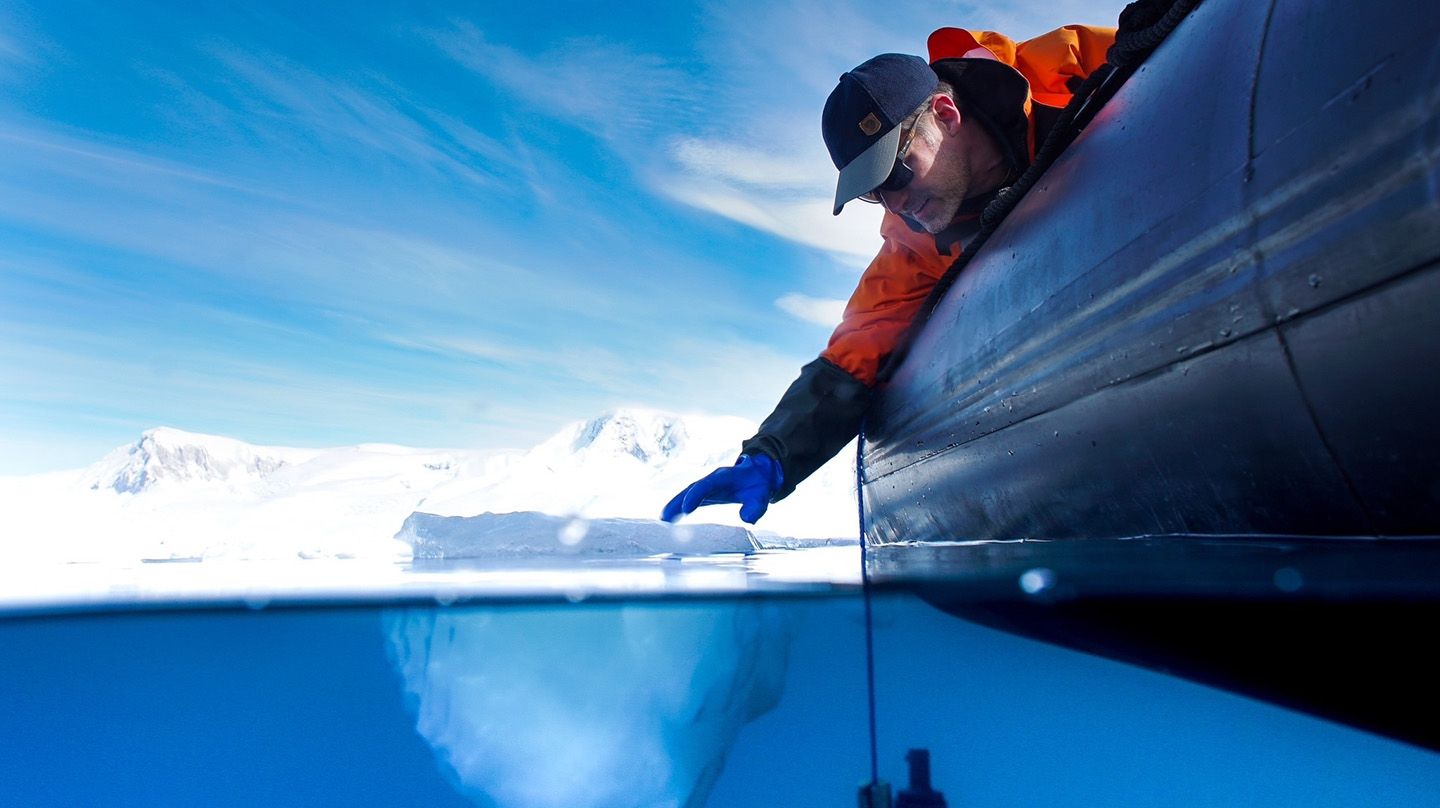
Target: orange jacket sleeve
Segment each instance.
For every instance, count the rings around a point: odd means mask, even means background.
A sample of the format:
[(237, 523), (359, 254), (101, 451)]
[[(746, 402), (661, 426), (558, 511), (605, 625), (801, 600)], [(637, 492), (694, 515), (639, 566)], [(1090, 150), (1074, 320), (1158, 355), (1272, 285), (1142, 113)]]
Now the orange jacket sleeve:
[(886, 212), (881, 227), (883, 245), (862, 276), (845, 309), (842, 320), (821, 355), (870, 387), (874, 384), (882, 361), (895, 347), (932, 288), (959, 253), (959, 245), (953, 247), (953, 254), (939, 254), (932, 235), (914, 233), (897, 216)]

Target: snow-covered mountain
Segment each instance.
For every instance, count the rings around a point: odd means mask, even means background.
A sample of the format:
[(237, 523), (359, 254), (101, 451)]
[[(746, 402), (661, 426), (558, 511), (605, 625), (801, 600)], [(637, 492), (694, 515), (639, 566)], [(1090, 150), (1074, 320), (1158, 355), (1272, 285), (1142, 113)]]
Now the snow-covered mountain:
[[(662, 463), (686, 449), (688, 435), (685, 424), (682, 420), (657, 414), (628, 411), (619, 413), (610, 413), (578, 426), (578, 434), (569, 444), (570, 452), (584, 452), (594, 454), (627, 455), (646, 463)], [(568, 435), (568, 431), (558, 436), (562, 439)]]
[[(714, 467), (733, 463), (740, 442), (754, 432), (755, 424), (733, 417), (689, 416), (627, 408), (571, 425), (532, 449), (492, 451), (419, 449), (380, 444), (324, 449), (255, 446), (234, 439), (157, 427), (82, 471), (0, 479), (0, 503), (11, 529), (0, 540), (0, 550), (13, 559), (82, 562), (131, 562), (142, 559), (346, 557), (405, 558), (412, 548), (395, 537), (412, 512), (455, 516), (532, 511), (574, 521), (623, 518), (654, 519), (671, 496)], [(757, 531), (799, 538), (842, 538), (856, 535), (852, 452), (844, 452), (787, 500), (772, 507)], [(713, 506), (688, 518), (686, 522), (740, 525), (736, 506)]]
[(119, 493), (140, 493), (164, 485), (185, 482), (222, 483), (236, 487), (261, 480), (287, 463), (309, 458), (314, 452), (252, 446), (234, 439), (186, 432), (165, 426), (145, 431), (139, 440), (127, 446), (118, 448), (87, 470), (92, 490), (107, 488)]

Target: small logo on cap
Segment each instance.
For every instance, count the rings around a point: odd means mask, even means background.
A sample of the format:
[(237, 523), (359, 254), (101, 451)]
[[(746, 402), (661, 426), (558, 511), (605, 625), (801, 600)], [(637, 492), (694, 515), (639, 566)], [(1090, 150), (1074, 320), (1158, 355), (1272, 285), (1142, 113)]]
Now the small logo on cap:
[(873, 136), (882, 128), (882, 124), (875, 114), (872, 112), (859, 122), (859, 127), (866, 136)]

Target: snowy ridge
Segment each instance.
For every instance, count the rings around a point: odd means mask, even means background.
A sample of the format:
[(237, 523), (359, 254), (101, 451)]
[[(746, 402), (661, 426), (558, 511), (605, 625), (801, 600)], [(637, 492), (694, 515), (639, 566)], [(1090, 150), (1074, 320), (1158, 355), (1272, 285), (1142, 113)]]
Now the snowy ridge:
[(571, 457), (570, 462), (609, 462), (633, 460), (650, 468), (662, 468), (672, 463), (685, 464), (700, 462), (732, 462), (738, 453), (740, 441), (752, 434), (756, 425), (742, 418), (718, 416), (682, 416), (650, 410), (628, 408), (609, 412), (597, 418), (571, 425), (535, 448), (530, 454), (551, 462)]
[(578, 428), (579, 434), (571, 444), (571, 452), (588, 452), (630, 455), (643, 463), (664, 462), (680, 452), (686, 444), (687, 432), (683, 421), (658, 413), (629, 410), (609, 413), (585, 423)]
[[(158, 486), (182, 482), (199, 482), (241, 484), (262, 479), (284, 465), (286, 450), (257, 447), (230, 438), (192, 433), (165, 427), (145, 431), (139, 440), (127, 446), (118, 448), (90, 468), (88, 478), (91, 490), (107, 488), (119, 493), (142, 493)], [(296, 455), (300, 450), (288, 450), (289, 455)]]
[(472, 515), (484, 512), (528, 511), (586, 518), (655, 518), (670, 496), (714, 466), (731, 464), (737, 455), (740, 442), (754, 432), (755, 424), (738, 418), (691, 416), (684, 417), (643, 410), (618, 410), (589, 421), (573, 424), (529, 451), (510, 454), (488, 473), (458, 477), (453, 482), (436, 488), (418, 509), (442, 515)]
[[(446, 518), (531, 511), (551, 518), (544, 523), (556, 531), (586, 529), (579, 552), (604, 552), (603, 530), (584, 527), (599, 520), (622, 519), (648, 521), (655, 530), (670, 531), (655, 520), (664, 504), (683, 487), (715, 467), (730, 464), (756, 425), (741, 418), (679, 415), (624, 408), (569, 426), (530, 450), (417, 449), (380, 443), (321, 450), (257, 446), (233, 439), (156, 427), (83, 471), (0, 479), (0, 504), (9, 519), (9, 534), (0, 541), (0, 552), (17, 561), (132, 563), (138, 560), (348, 558), (405, 559), (415, 550), (396, 536), (409, 517), (418, 512)], [(843, 452), (785, 501), (774, 505), (752, 534), (764, 547), (791, 546), (796, 538), (852, 540), (856, 533), (852, 452)], [(686, 518), (683, 528), (712, 523), (744, 529), (735, 506), (713, 506)], [(676, 538), (666, 531), (653, 536), (657, 548)]]

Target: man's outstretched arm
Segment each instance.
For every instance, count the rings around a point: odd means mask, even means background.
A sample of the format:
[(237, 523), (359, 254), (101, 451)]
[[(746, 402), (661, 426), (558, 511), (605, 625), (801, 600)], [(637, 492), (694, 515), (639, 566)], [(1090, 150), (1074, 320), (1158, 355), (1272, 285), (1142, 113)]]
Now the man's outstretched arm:
[[(935, 252), (933, 237), (913, 233), (898, 217), (887, 214), (881, 230), (886, 242), (861, 279), (846, 308), (844, 316), (821, 356), (804, 367), (754, 436), (742, 444), (742, 458), (764, 456), (778, 464), (781, 474), (776, 484), (765, 490), (767, 503), (781, 500), (857, 435), (870, 404), (878, 370), (885, 357), (892, 352), (931, 288), (953, 257)], [(727, 499), (713, 489), (707, 476), (680, 493), (661, 516), (670, 522), (702, 505), (742, 502), (738, 497)], [(748, 479), (747, 495), (753, 498), (763, 487), (763, 478)], [(704, 489), (705, 497), (686, 495)], [(678, 507), (676, 503), (695, 502), (692, 507)]]
[(795, 486), (827, 461), (857, 434), (870, 400), (870, 388), (822, 356), (805, 366), (756, 434), (742, 445), (742, 454), (734, 466), (718, 469), (687, 487), (666, 505), (661, 518), (671, 522), (703, 505), (739, 503), (741, 519), (753, 524), (764, 514), (770, 503), (780, 500), (793, 491)]
[(772, 501), (778, 501), (791, 493), (800, 482), (807, 478), (857, 435), (871, 400), (871, 387), (823, 356), (802, 367), (799, 377), (791, 384), (773, 411), (761, 425), (756, 434), (742, 445), (742, 454), (764, 454), (778, 461), (783, 470), (783, 483), (772, 494)]

